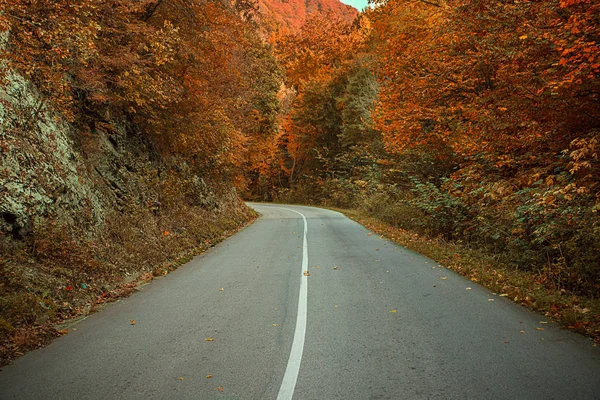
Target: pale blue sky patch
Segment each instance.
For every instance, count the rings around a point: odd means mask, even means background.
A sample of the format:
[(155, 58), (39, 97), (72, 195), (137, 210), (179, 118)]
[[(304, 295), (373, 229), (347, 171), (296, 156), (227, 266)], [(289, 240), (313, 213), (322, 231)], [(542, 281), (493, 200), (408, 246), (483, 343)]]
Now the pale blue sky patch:
[(365, 7), (367, 6), (368, 2), (367, 0), (340, 0), (344, 3), (352, 6), (356, 8), (360, 11)]

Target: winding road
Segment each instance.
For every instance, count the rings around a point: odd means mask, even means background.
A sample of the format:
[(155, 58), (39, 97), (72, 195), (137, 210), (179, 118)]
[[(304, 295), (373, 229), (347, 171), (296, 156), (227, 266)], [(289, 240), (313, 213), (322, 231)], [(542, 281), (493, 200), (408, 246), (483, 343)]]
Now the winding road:
[(77, 324), (71, 332), (45, 348), (27, 354), (0, 372), (0, 399), (372, 399), (600, 399), (600, 348), (594, 348), (590, 340), (557, 327), (542, 316), (529, 311), (440, 266), (433, 261), (387, 241), (339, 213), (313, 207), (250, 204), (263, 215), (256, 222), (169, 275), (141, 288), (138, 292)]

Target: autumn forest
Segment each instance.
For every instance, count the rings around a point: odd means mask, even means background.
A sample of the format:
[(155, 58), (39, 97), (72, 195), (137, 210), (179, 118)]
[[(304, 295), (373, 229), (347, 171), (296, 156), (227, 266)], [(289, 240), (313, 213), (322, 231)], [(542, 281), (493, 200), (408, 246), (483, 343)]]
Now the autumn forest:
[[(115, 125), (127, 126), (161, 165), (145, 182), (155, 179), (158, 197), (128, 198), (123, 204), (139, 204), (139, 221), (156, 215), (155, 246), (182, 238), (188, 216), (179, 213), (183, 204), (195, 204), (192, 181), (200, 176), (217, 198), (227, 198), (230, 205), (243, 200), (319, 205), (357, 212), (365, 218), (423, 239), (480, 252), (506, 270), (526, 275), (534, 289), (570, 300), (537, 300), (535, 292), (518, 292), (519, 301), (562, 318), (561, 309), (588, 310), (566, 324), (598, 338), (600, 311), (583, 305), (600, 298), (600, 4), (593, 0), (504, 1), (500, 0), (375, 0), (362, 13), (341, 4), (318, 3), (294, 20), (295, 3), (245, 0), (79, 0), (64, 2), (49, 0), (0, 0), (0, 21), (4, 86), (12, 84), (15, 72), (33, 84), (43, 101), (24, 108), (0, 95), (6, 132), (17, 138), (35, 127), (37, 118), (51, 109), (53, 119), (69, 125), (75, 142), (90, 163), (98, 146), (94, 134), (101, 129), (110, 140)], [(4, 278), (0, 332), (13, 337), (3, 353), (12, 354), (25, 345), (14, 344), (20, 327), (39, 324), (40, 299), (52, 298), (51, 320), (78, 313), (75, 291), (90, 290), (69, 272), (43, 272), (73, 283), (60, 293), (16, 295), (27, 285)], [(29, 256), (46, 266), (65, 256), (31, 226), (32, 235), (4, 229), (4, 251), (23, 251), (23, 258), (0, 262), (6, 275)], [(77, 264), (91, 265), (98, 277), (111, 275), (96, 252), (102, 233), (85, 239), (80, 233), (60, 237), (72, 247), (85, 240), (84, 250), (77, 250)], [(227, 231), (252, 217), (237, 204), (236, 223), (219, 227)], [(492, 265), (490, 279), (469, 271), (468, 276), (506, 286)], [(102, 225), (83, 212), (72, 226)], [(178, 215), (181, 227), (165, 226), (161, 216)], [(199, 244), (185, 239), (178, 254)], [(39, 310), (31, 315), (22, 310), (34, 302)], [(100, 284), (93, 296), (105, 297), (106, 289)], [(40, 249), (53, 250), (51, 259), (40, 255)], [(8, 225), (13, 215), (1, 210)], [(92, 274), (78, 267), (76, 276)], [(132, 232), (142, 226), (131, 219)]]

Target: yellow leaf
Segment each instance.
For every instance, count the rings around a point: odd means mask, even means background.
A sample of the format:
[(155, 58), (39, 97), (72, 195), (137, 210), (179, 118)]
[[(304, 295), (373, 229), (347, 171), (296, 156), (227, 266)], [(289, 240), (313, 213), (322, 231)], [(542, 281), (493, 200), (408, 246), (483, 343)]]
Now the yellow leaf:
[(472, 290), (472, 288), (471, 287), (467, 287), (466, 290)]
[(224, 288), (222, 287), (217, 290), (221, 291), (224, 291)]
[(520, 333), (523, 334), (526, 332), (522, 330), (521, 329)]
[(548, 322), (546, 321), (541, 321), (538, 323), (543, 324), (548, 324)]
[(136, 323), (136, 321), (132, 319), (130, 321), (131, 325), (135, 325)]
[(508, 294), (500, 294), (499, 297), (508, 297)]
[(182, 377), (180, 377), (179, 380), (182, 381), (185, 379)]
[(211, 379), (213, 377), (212, 374), (208, 374), (206, 377), (207, 379)]
[(272, 326), (276, 327), (280, 325), (278, 324), (272, 324)]
[(397, 310), (395, 309), (391, 310), (390, 309), (390, 313), (397, 313)]
[(212, 342), (214, 341), (214, 338), (210, 337), (208, 338), (206, 338), (205, 341)]
[(539, 331), (544, 331), (544, 328), (539, 327), (537, 328), (535, 329)]
[(528, 36), (527, 35), (523, 35), (519, 37), (520, 40), (524, 40), (528, 38)]
[(441, 280), (445, 280), (448, 278), (446, 277), (441, 277)]
[(333, 269), (336, 270), (340, 267), (337, 266), (334, 266)]
[(304, 276), (310, 276), (310, 275), (309, 271), (305, 270), (304, 272)]

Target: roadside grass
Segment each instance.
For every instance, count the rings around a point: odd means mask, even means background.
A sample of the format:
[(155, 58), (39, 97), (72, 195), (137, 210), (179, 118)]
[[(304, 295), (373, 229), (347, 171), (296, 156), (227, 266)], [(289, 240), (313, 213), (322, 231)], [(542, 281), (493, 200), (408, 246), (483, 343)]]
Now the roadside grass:
[(338, 211), (385, 238), (428, 257), (448, 268), (483, 286), (502, 297), (506, 297), (517, 303), (543, 314), (548, 318), (559, 323), (564, 327), (588, 336), (593, 339), (593, 346), (596, 347), (600, 342), (600, 299), (584, 297), (562, 290), (556, 290), (545, 285), (538, 275), (518, 270), (503, 263), (492, 255), (462, 244), (426, 237), (410, 231), (393, 226), (360, 210), (331, 208)]
[(27, 243), (15, 243), (0, 237), (0, 307), (0, 367), (29, 351), (46, 345), (55, 338), (68, 333), (70, 322), (98, 311), (104, 304), (131, 295), (141, 285), (167, 274), (241, 229), (256, 219), (257, 213), (238, 202), (230, 202), (219, 212), (206, 210), (199, 207), (181, 206), (164, 212), (160, 217), (139, 209), (109, 220), (103, 230), (93, 237), (86, 237), (84, 232), (70, 232), (60, 226), (50, 223), (36, 231), (36, 235)]

